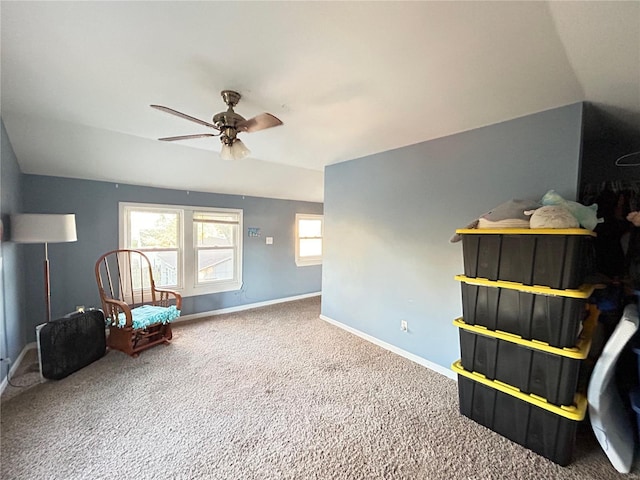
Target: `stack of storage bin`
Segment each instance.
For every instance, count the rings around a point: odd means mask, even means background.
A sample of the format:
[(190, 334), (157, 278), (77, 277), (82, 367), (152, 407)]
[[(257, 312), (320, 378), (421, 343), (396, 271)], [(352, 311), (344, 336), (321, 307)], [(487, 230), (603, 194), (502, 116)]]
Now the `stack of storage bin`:
[(462, 284), (463, 317), (454, 321), (460, 332), (461, 359), (451, 366), (458, 375), (460, 410), (462, 414), (561, 465), (571, 463), (577, 425), (585, 416), (587, 405), (585, 394), (577, 392), (580, 366), (589, 353), (592, 333), (596, 325), (598, 311), (586, 303), (593, 291), (593, 286), (582, 284), (593, 265), (593, 233), (583, 229), (542, 230), (528, 229), (463, 229), (456, 232), (462, 236), (465, 274), (456, 277)]

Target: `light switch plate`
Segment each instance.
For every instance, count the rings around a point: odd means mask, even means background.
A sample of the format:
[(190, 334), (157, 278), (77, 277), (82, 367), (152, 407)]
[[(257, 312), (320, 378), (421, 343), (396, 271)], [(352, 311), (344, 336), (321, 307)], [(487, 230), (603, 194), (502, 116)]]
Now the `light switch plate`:
[(266, 237), (266, 244), (268, 245), (272, 245), (273, 243), (273, 237)]

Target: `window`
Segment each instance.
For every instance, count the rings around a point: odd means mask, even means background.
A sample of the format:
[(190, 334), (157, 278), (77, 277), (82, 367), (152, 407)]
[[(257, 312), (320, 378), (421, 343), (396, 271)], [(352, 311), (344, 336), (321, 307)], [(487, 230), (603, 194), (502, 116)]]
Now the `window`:
[(193, 221), (194, 225), (194, 248), (196, 253), (197, 271), (197, 284), (208, 284), (221, 281), (233, 281), (236, 275), (236, 247), (239, 235), (239, 222), (236, 213), (224, 212), (211, 212), (199, 211), (194, 213)]
[(120, 244), (122, 248), (131, 248), (143, 251), (150, 259), (156, 286), (176, 289), (184, 296), (190, 296), (241, 289), (242, 283), (242, 210), (199, 207), (120, 203)]
[(319, 265), (322, 263), (323, 239), (323, 216), (310, 214), (296, 214), (296, 237), (295, 260), (297, 266)]

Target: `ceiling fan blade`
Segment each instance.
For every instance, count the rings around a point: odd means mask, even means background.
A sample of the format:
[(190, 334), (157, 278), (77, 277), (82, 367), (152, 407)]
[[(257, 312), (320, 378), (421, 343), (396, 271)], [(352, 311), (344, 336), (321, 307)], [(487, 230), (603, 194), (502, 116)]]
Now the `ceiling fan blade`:
[(219, 129), (214, 125), (210, 123), (191, 116), (180, 112), (165, 106), (157, 105), (149, 105), (153, 108), (182, 118), (199, 124), (205, 126), (216, 129)]
[(198, 134), (186, 135), (167, 137), (160, 138), (157, 140), (164, 141), (172, 141), (183, 140), (199, 138), (208, 137), (215, 137), (220, 135), (218, 134), (210, 134), (206, 133), (204, 134)]
[(253, 132), (269, 128), (278, 126), (284, 123), (276, 117), (268, 113), (263, 113), (254, 117), (239, 123), (238, 122), (237, 129), (239, 131)]

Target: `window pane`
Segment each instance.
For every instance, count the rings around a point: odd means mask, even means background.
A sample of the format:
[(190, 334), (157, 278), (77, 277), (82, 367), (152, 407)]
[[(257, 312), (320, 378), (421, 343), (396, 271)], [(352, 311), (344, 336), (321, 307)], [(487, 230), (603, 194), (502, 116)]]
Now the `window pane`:
[(132, 248), (178, 248), (178, 213), (168, 212), (131, 211), (131, 223), (130, 244)]
[(322, 256), (322, 239), (301, 239), (300, 242), (299, 257), (317, 256)]
[(198, 250), (198, 282), (203, 283), (221, 280), (232, 280), (234, 277), (234, 251), (231, 249), (223, 249), (221, 250)]
[[(150, 280), (147, 272), (142, 271), (142, 264), (141, 259), (139, 255), (131, 255), (128, 259), (130, 263), (131, 273), (131, 282), (132, 282), (134, 291), (138, 291), (142, 289), (150, 289)], [(129, 287), (129, 282), (125, 279), (127, 291)], [(128, 275), (128, 271), (123, 273), (124, 275)]]
[(233, 246), (237, 229), (237, 225), (228, 224), (206, 223), (196, 222), (195, 227), (196, 231), (195, 236), (195, 242), (197, 247), (216, 246)]
[(318, 219), (300, 219), (298, 227), (299, 228), (298, 233), (299, 237), (322, 237), (322, 220)]
[[(151, 264), (154, 280), (157, 287), (174, 287), (178, 285), (178, 251), (165, 251), (163, 252), (144, 252), (149, 259)], [(132, 278), (135, 290), (139, 290), (141, 285), (140, 274), (140, 265), (132, 265)], [(143, 274), (142, 286), (146, 289), (151, 287)]]

